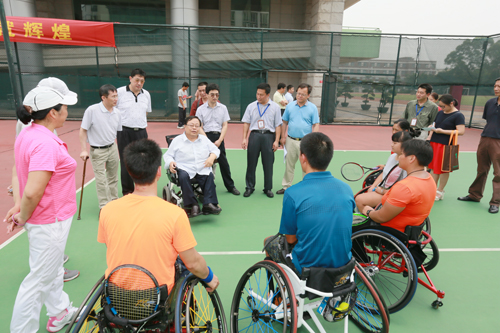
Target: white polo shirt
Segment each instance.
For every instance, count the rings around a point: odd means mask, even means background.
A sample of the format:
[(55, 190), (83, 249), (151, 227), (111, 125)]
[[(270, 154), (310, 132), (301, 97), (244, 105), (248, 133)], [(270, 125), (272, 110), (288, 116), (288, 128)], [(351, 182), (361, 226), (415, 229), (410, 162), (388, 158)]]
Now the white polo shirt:
[(90, 145), (100, 147), (107, 146), (115, 142), (117, 132), (122, 130), (121, 114), (115, 106), (112, 111), (113, 112), (107, 111), (102, 102), (97, 104), (92, 105), (87, 108), (82, 119), (81, 128), (87, 130), (87, 138)]
[(208, 102), (202, 105), (198, 108), (196, 112), (196, 116), (202, 121), (203, 127), (204, 132), (221, 132), (222, 124), (229, 121), (230, 117), (226, 106), (218, 102), (214, 108), (210, 107)]
[(121, 87), (117, 89), (118, 95), (118, 102), (116, 108), (120, 111), (122, 119), (122, 126), (133, 128), (147, 128), (147, 112), (152, 112), (150, 93), (146, 89), (141, 89), (140, 93), (136, 96), (130, 89), (128, 84), (127, 86)]

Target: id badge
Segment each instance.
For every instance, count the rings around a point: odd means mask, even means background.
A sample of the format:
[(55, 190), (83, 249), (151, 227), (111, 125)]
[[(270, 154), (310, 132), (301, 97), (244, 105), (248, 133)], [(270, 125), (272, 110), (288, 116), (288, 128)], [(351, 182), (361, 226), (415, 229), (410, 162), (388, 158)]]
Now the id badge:
[(417, 118), (413, 118), (411, 121), (410, 125), (412, 126), (416, 126), (417, 122)]
[(261, 129), (265, 129), (265, 125), (264, 120), (260, 119), (262, 120), (258, 120), (257, 125), (258, 125), (258, 129), (263, 130)]

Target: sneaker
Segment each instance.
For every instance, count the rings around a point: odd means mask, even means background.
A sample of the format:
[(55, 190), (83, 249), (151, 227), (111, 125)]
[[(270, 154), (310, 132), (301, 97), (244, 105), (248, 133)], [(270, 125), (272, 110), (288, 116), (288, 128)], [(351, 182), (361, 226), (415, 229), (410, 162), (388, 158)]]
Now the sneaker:
[(69, 256), (65, 254), (64, 255), (63, 260), (63, 264), (64, 264), (69, 260)]
[(183, 126), (177, 126), (177, 129), (183, 129), (185, 127)]
[(47, 331), (52, 332), (57, 332), (63, 329), (64, 326), (68, 325), (71, 321), (76, 312), (77, 312), (78, 308), (72, 306), (72, 302), (69, 307), (63, 311), (58, 315), (53, 317), (50, 317), (46, 327)]
[(77, 278), (79, 276), (80, 272), (77, 270), (69, 270), (66, 268), (64, 268), (64, 282), (67, 282)]

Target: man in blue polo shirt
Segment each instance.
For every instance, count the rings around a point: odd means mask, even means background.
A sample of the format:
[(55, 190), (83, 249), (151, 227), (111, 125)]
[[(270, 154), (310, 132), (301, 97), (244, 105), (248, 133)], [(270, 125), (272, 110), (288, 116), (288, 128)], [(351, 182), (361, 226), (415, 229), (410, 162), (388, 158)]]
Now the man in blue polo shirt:
[[(300, 274), (303, 267), (316, 267), (337, 268), (346, 265), (351, 257), (352, 214), (355, 204), (352, 190), (348, 185), (332, 176), (330, 172), (326, 170), (333, 156), (333, 142), (323, 133), (316, 132), (305, 135), (300, 144), (300, 164), (305, 175), (302, 181), (289, 188), (284, 195), (281, 221), (279, 232), (283, 234), (290, 247), (294, 246), (291, 255), (291, 260), (296, 271)], [(267, 254), (275, 261), (283, 263), (283, 259), (280, 255), (279, 241), (284, 241), (281, 236), (273, 238), (269, 237), (265, 241)]]
[(295, 165), (299, 157), (300, 145), (300, 141), (306, 134), (319, 131), (319, 119), (317, 107), (313, 103), (308, 100), (312, 91), (312, 87), (306, 83), (302, 83), (297, 87), (296, 101), (288, 104), (283, 115), (283, 123), (281, 133), (281, 143), (285, 148), (286, 152), (285, 163), (285, 173), (282, 182), (282, 188), (275, 193), (280, 194), (284, 194), (285, 190), (291, 186), (294, 178)]

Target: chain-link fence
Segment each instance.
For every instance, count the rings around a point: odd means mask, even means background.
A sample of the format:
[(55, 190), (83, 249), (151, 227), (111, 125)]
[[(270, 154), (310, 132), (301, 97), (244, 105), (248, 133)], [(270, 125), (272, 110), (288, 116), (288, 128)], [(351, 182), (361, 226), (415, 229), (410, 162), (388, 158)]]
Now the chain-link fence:
[[(128, 24), (114, 24), (117, 48), (60, 46), (17, 43), (15, 47), (17, 74), (20, 80), (23, 94), (33, 88), (41, 78), (49, 76), (60, 77), (79, 95), (79, 103), (70, 109), (70, 118), (81, 118), (87, 106), (99, 102), (98, 89), (102, 84), (109, 83), (118, 87), (128, 84), (128, 76), (132, 69), (139, 67), (147, 73), (145, 88), (151, 93), (153, 108), (152, 119), (175, 119), (177, 107), (177, 91), (184, 81), (189, 81), (193, 95), (199, 81), (217, 82), (221, 87), (220, 101), (227, 105), (233, 120), (240, 120), (246, 106), (255, 99), (256, 85), (261, 82), (308, 82), (316, 88), (311, 100), (320, 108), (322, 123), (336, 122), (390, 124), (401, 116), (408, 101), (415, 99), (415, 91), (420, 83), (430, 83), (438, 94), (451, 93), (460, 101), (460, 109), (465, 115), (469, 126), (483, 127), (482, 114), (484, 103), (493, 96), (492, 87), (495, 79), (500, 76), (500, 35), (475, 37), (389, 35), (378, 33), (328, 32), (218, 27), (178, 27), (162, 25)], [(3, 43), (0, 50), (0, 117), (15, 117), (14, 104)]]

